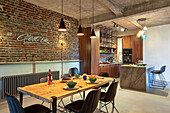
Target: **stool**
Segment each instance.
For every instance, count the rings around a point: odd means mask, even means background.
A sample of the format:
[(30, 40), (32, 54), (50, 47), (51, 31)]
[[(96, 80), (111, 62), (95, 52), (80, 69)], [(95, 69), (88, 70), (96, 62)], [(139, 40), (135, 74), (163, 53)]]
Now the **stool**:
[[(154, 70), (150, 72), (152, 73), (151, 84), (149, 85), (159, 87), (163, 87), (163, 89), (168, 85), (166, 80), (163, 74), (161, 73), (165, 72), (165, 70), (166, 66), (162, 66), (160, 70)], [(158, 79), (155, 78), (157, 78), (156, 75), (158, 75)]]

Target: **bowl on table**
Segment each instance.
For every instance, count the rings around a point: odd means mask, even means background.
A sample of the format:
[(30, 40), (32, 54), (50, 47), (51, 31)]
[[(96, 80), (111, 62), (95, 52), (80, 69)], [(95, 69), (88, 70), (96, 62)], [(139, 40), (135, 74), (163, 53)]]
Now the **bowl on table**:
[(79, 74), (75, 74), (73, 75), (77, 78), (80, 78), (81, 75)]
[(95, 83), (97, 79), (96, 76), (91, 76), (93, 75), (89, 76), (87, 77), (89, 77), (89, 81), (92, 83)]
[(142, 66), (147, 66), (147, 64), (142, 64)]
[(69, 88), (74, 88), (77, 83), (78, 82), (69, 82), (65, 83), (67, 84)]

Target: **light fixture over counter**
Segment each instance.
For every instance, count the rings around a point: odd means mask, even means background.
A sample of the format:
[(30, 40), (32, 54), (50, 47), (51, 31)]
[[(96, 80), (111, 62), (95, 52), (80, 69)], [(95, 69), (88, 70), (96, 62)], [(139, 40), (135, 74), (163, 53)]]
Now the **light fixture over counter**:
[(62, 6), (62, 16), (59, 27), (58, 31), (63, 32), (67, 31), (65, 25), (63, 17), (63, 0), (61, 0)]
[(96, 38), (94, 27), (94, 0), (92, 0), (92, 12), (93, 24), (92, 28), (93, 27), (92, 29), (90, 38)]
[(79, 27), (78, 29), (77, 36), (84, 36), (84, 34), (82, 30), (81, 23), (81, 0), (80, 1), (80, 10), (79, 8), (80, 14)]

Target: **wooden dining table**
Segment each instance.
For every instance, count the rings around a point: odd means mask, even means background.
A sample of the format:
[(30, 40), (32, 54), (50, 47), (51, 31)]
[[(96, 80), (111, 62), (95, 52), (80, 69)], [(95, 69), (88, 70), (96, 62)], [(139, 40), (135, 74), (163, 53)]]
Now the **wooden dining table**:
[(79, 88), (75, 90), (66, 90), (62, 88), (68, 85), (66, 83), (62, 83), (61, 80), (53, 80), (53, 83), (50, 85), (47, 84), (47, 82), (43, 83), (40, 83), (26, 86), (22, 87), (18, 87), (17, 90), (19, 91), (20, 95), (20, 100), (21, 106), (23, 103), (23, 94), (26, 94), (41, 100), (47, 102), (52, 103), (52, 112), (55, 113), (57, 112), (57, 100), (62, 99), (69, 96), (82, 92), (83, 92), (83, 99), (85, 99), (85, 91), (101, 86), (107, 83), (108, 83), (113, 80), (113, 78), (107, 77), (96, 77), (98, 78), (96, 82), (97, 83), (86, 83), (90, 80), (83, 80), (82, 76), (81, 78), (72, 78), (72, 80), (78, 84), (75, 86)]

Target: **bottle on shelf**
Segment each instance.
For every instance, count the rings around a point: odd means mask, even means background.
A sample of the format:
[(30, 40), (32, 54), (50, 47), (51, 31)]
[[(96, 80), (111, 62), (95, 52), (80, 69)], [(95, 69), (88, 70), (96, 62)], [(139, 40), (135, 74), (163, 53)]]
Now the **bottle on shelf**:
[(51, 69), (49, 69), (49, 74), (47, 75), (48, 81), (48, 85), (52, 84), (52, 78)]

